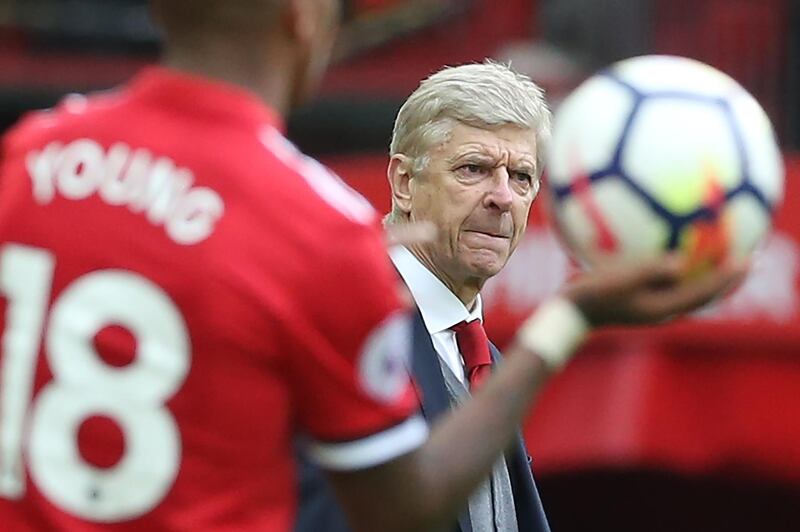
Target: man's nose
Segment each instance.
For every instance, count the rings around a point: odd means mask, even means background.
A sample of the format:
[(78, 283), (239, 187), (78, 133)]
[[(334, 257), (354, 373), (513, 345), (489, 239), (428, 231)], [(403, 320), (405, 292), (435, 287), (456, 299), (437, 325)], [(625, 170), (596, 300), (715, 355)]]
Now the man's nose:
[(485, 206), (496, 208), (502, 212), (510, 211), (513, 200), (513, 192), (511, 189), (510, 176), (505, 166), (500, 166), (495, 171), (490, 182), (490, 188), (485, 197)]

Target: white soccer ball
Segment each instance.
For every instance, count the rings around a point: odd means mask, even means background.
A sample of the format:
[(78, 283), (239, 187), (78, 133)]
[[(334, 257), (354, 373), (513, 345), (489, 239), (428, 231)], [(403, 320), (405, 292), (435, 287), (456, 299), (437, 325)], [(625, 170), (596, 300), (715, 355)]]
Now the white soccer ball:
[(619, 62), (582, 83), (561, 105), (554, 119), (553, 136), (549, 149), (548, 175), (552, 214), (560, 233), (581, 262), (592, 264), (607, 257), (632, 261), (659, 256), (673, 249), (686, 254), (694, 265), (715, 264), (730, 256), (741, 258), (749, 256), (771, 227), (771, 214), (783, 199), (784, 167), (769, 118), (753, 97), (733, 79), (714, 68), (694, 60), (670, 56), (643, 56)]

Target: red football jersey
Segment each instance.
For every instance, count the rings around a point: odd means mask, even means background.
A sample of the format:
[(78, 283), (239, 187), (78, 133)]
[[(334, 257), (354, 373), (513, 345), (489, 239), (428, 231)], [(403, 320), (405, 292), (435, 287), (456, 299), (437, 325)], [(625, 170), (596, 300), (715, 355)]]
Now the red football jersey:
[(323, 468), (355, 469), (385, 462), (420, 445), (428, 430), (419, 416), (405, 361), (409, 346), (408, 318), (396, 293), (396, 278), (388, 260), (372, 207), (316, 162), (302, 155), (282, 136), (280, 119), (245, 90), (155, 67), (138, 76), (127, 88), (89, 98), (69, 97), (54, 110), (30, 115), (4, 138), (0, 171), (0, 525), (3, 530), (288, 530), (296, 507), (293, 446), (299, 436)]

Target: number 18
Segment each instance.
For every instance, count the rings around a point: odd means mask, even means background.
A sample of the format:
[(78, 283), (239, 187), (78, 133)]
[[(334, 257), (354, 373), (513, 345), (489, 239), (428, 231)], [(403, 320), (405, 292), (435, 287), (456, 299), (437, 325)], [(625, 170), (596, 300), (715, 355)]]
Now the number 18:
[[(81, 518), (101, 522), (113, 522), (137, 517), (151, 510), (163, 499), (175, 480), (180, 464), (181, 442), (175, 419), (164, 404), (181, 387), (190, 367), (190, 348), (186, 325), (176, 305), (162, 289), (144, 277), (125, 270), (100, 270), (83, 275), (69, 284), (48, 309), (56, 260), (49, 251), (11, 243), (0, 247), (0, 295), (8, 300), (0, 353), (0, 497), (17, 500), (25, 495), (25, 459), (34, 483), (53, 504)], [(97, 468), (80, 457), (77, 436), (81, 422), (94, 415), (108, 416), (122, 428), (126, 449), (121, 459), (111, 468)], [(122, 368), (106, 364), (96, 351), (92, 340), (101, 329), (116, 324), (128, 329), (137, 341), (135, 360)], [(34, 380), (41, 340), (53, 377), (33, 399)]]

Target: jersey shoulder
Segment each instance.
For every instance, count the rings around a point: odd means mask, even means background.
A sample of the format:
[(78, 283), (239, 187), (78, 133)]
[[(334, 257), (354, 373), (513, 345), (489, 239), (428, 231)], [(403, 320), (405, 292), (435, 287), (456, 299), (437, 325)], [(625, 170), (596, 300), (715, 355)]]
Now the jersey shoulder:
[(330, 216), (351, 222), (356, 225), (369, 225), (375, 223), (377, 212), (366, 199), (350, 187), (338, 176), (319, 162), (301, 152), (275, 128), (266, 127), (260, 132), (259, 140), (275, 160), (298, 178), (296, 185), (300, 188), (308, 188), (313, 194), (311, 200), (321, 209), (320, 217)]
[[(270, 228), (268, 236), (280, 238), (286, 245), (303, 251), (312, 259), (308, 266), (318, 267), (326, 261), (339, 260), (374, 252), (374, 243), (380, 240), (377, 229), (379, 221), (378, 213), (366, 199), (351, 188), (335, 174), (320, 163), (302, 153), (276, 129), (265, 126), (258, 136), (263, 158), (251, 157), (241, 158), (252, 162), (260, 160), (260, 165), (247, 182), (258, 188), (254, 196), (265, 205), (261, 210), (262, 219), (258, 226)], [(379, 247), (381, 255), (386, 255), (381, 243)]]

